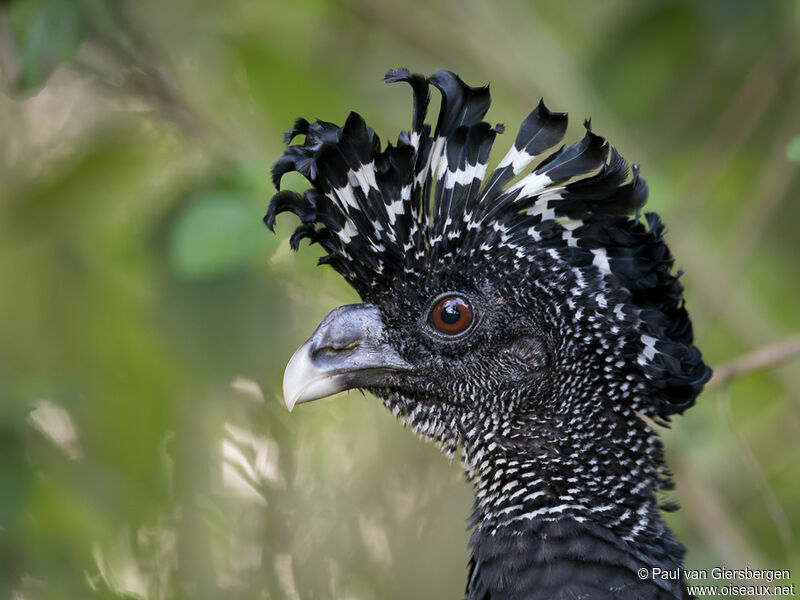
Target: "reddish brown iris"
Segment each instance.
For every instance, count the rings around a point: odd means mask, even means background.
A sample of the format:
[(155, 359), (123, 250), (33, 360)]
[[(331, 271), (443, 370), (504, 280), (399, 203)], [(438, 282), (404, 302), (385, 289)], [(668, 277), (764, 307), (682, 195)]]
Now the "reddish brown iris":
[(439, 301), (433, 308), (431, 315), (431, 321), (434, 327), (443, 333), (450, 335), (458, 334), (466, 330), (472, 322), (473, 318), (472, 310), (468, 302), (463, 298), (459, 296), (447, 296)]

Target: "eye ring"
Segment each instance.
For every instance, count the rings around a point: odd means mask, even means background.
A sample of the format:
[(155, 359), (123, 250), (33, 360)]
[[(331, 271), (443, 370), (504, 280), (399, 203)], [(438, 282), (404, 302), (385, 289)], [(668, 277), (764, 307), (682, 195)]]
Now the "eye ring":
[(430, 325), (439, 333), (448, 336), (454, 336), (464, 332), (471, 326), (474, 320), (474, 312), (470, 303), (465, 297), (457, 294), (448, 294), (436, 301), (430, 313), (429, 320)]

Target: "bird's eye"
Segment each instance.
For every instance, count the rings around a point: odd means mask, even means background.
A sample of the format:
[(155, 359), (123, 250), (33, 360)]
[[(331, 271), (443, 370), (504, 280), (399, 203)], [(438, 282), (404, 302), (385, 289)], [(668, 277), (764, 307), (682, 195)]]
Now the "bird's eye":
[(431, 311), (430, 320), (432, 326), (440, 332), (449, 335), (454, 335), (463, 332), (469, 327), (473, 320), (473, 312), (471, 306), (465, 298), (455, 295), (451, 295), (443, 298), (436, 303)]

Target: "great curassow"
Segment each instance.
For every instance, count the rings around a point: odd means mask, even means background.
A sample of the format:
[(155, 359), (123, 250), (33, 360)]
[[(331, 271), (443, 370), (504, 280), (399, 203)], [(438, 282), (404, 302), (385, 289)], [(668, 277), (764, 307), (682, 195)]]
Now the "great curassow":
[[(672, 487), (659, 436), (648, 422), (663, 424), (692, 405), (711, 373), (693, 344), (692, 329), (658, 215), (640, 212), (648, 197), (646, 184), (588, 123), (581, 142), (544, 154), (563, 139), (568, 115), (549, 111), (541, 101), (522, 124), (512, 147), (489, 176), (485, 176), (491, 147), (504, 127), (482, 121), (490, 105), (489, 87), (471, 87), (446, 70), (427, 78), (404, 70), (389, 71), (384, 81), (409, 83), (414, 94), (412, 127), (386, 148), (358, 114), (351, 113), (342, 128), (328, 122), (299, 119), (286, 137), (287, 149), (272, 170), (276, 188), (285, 172), (298, 171), (314, 186), (302, 194), (282, 190), (273, 197), (264, 221), (272, 229), (277, 214), (289, 210), (302, 220), (289, 242), (295, 251), (303, 237), (325, 249), (320, 263), (331, 265), (355, 288), (364, 303), (335, 308), (290, 359), (283, 381), (287, 408), (355, 387), (368, 390), (417, 433), (433, 440), (451, 457), (460, 445), (463, 465), (475, 489), (467, 594), (469, 600), (512, 599), (684, 598), (689, 596), (682, 581), (653, 576), (654, 567), (674, 572), (682, 567), (683, 550), (661, 519), (662, 491)], [(441, 91), (441, 105), (434, 130), (425, 122), (431, 85)], [(289, 145), (298, 134), (306, 137), (303, 144)]]

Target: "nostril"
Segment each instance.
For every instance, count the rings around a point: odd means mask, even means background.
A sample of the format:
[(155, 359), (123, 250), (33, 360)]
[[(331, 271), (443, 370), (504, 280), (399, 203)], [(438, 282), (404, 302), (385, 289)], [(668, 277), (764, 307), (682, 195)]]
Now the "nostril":
[(312, 358), (329, 357), (333, 357), (357, 348), (359, 344), (359, 341), (354, 341), (348, 344), (329, 344), (316, 349), (311, 352)]

